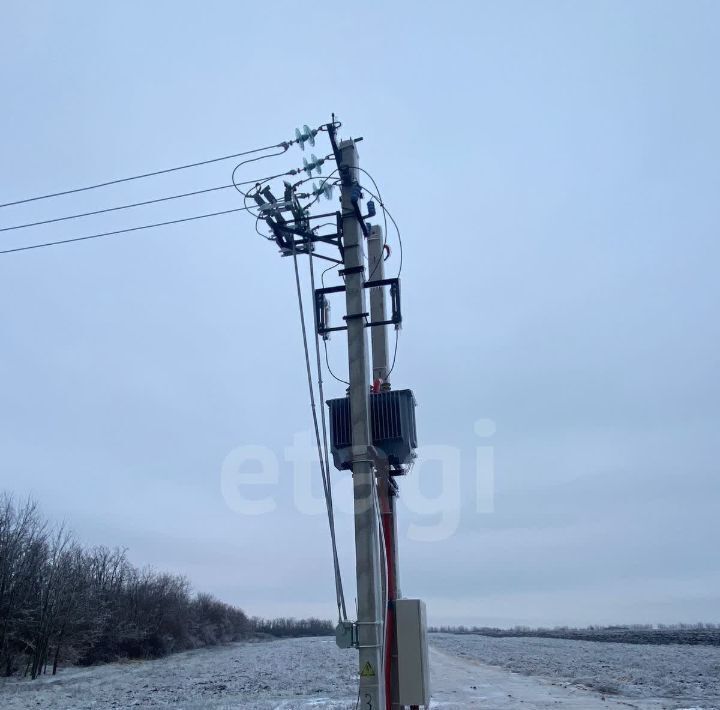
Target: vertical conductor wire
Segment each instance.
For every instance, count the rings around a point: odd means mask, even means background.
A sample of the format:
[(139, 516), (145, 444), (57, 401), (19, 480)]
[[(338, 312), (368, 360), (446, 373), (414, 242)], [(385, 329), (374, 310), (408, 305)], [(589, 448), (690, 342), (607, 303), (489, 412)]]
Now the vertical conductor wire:
[[(323, 457), (323, 449), (320, 438), (320, 430), (318, 422), (314, 388), (312, 377), (302, 294), (295, 242), (293, 238), (293, 259), (298, 302), (303, 340), (307, 378), (310, 397), (310, 402), (316, 441), (323, 483), (331, 540), (335, 578), (336, 598), (339, 620), (347, 620), (347, 615), (338, 557), (335, 531), (334, 516), (329, 478), (329, 471), (326, 467), (327, 459)], [(325, 427), (324, 420), (324, 409), (323, 412), (323, 427)]]

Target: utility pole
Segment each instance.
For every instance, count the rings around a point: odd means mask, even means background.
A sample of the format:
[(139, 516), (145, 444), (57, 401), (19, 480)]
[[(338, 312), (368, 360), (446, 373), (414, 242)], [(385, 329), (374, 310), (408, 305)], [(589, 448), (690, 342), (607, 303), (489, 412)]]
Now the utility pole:
[[(377, 474), (378, 495), (382, 521), (382, 526), (387, 552), (387, 582), (385, 591), (388, 604), (385, 643), (390, 645), (385, 655), (390, 667), (385, 669), (390, 688), (390, 707), (398, 707), (397, 640), (394, 601), (400, 597), (396, 513), (397, 486), (390, 473), (390, 467), (387, 460), (379, 459)], [(390, 390), (389, 373), (388, 325), (379, 325), (371, 329), (373, 375), (373, 390)], [(379, 281), (385, 278), (384, 258), (385, 245), (383, 232), (381, 226), (373, 225), (367, 240), (368, 247), (369, 281)], [(375, 287), (370, 289), (370, 309), (372, 322), (384, 322), (387, 318), (384, 287)]]
[(354, 140), (346, 140), (339, 144), (340, 160), (338, 166), (341, 178), (342, 231), (343, 236), (347, 334), (348, 340), (350, 416), (352, 439), (352, 467), (354, 503), (358, 618), (357, 623), (357, 646), (359, 650), (360, 684), (360, 704), (368, 710), (385, 710), (386, 704), (382, 653), (384, 641), (381, 637), (384, 613), (381, 591), (380, 542), (375, 503), (375, 482), (369, 414), (370, 389), (367, 339), (365, 327), (367, 317), (365, 293), (365, 271), (363, 255), (363, 233), (359, 210), (357, 178), (358, 156)]
[[(296, 188), (308, 180), (328, 158), (303, 160), (304, 167), (284, 174), (306, 173), (309, 177), (293, 185), (284, 181), (284, 199), (277, 200), (268, 186), (258, 183), (251, 193), (283, 256), (294, 257), (299, 301), (302, 305), (296, 255), (303, 254), (342, 266), (343, 285), (314, 288), (316, 337), (328, 338), (331, 332), (347, 330), (349, 381), (347, 396), (326, 401), (330, 411), (330, 439), (334, 465), (339, 471), (352, 470), (354, 501), (357, 595), (357, 622), (346, 617), (338, 570), (329, 482), (324, 478), (335, 566), (339, 617), (335, 638), (339, 647), (359, 649), (359, 705), (365, 710), (399, 710), (429, 705), (430, 698), (425, 606), (421, 599), (401, 599), (398, 580), (396, 507), (397, 490), (396, 477), (405, 474), (416, 455), (415, 397), (410, 389), (391, 390), (389, 380), (388, 325), (399, 328), (402, 322), (399, 272), (396, 278), (384, 278), (385, 238), (381, 229), (365, 221), (377, 214), (374, 203), (367, 201), (367, 214), (363, 214), (360, 172), (356, 145), (362, 138), (337, 142), (339, 122), (333, 121), (313, 131), (307, 126), (297, 130), (294, 143), (315, 145), (315, 137), (320, 130), (327, 131), (338, 168), (308, 194), (296, 194)], [(341, 211), (311, 215), (308, 208), (322, 195), (330, 200), (338, 172), (341, 189)], [(345, 292), (345, 325), (330, 325), (328, 296)], [(335, 216), (335, 233), (321, 233), (311, 222)], [(304, 340), (313, 417), (315, 412), (307, 344)], [(340, 259), (315, 249), (322, 244), (338, 248)], [(372, 332), (372, 381), (370, 375), (367, 328)], [(320, 433), (315, 420), (318, 453), (322, 460)], [(386, 312), (386, 286), (389, 293), (390, 318)], [(370, 313), (366, 309), (365, 289), (369, 289)], [(299, 200), (312, 199), (305, 207)], [(368, 272), (365, 265), (366, 241)]]

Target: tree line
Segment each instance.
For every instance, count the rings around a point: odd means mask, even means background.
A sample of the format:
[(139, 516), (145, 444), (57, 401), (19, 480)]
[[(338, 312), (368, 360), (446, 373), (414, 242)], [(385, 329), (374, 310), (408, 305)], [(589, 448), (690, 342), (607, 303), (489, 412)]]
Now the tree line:
[(51, 526), (40, 514), (36, 503), (29, 501), (19, 504), (6, 494), (0, 496), (0, 673), (6, 676), (24, 674), (34, 678), (43, 673), (56, 673), (60, 665), (85, 665), (122, 659), (147, 659), (178, 651), (240, 640), (259, 633), (275, 636), (317, 635), (333, 631), (330, 622), (314, 619), (303, 620), (287, 619), (268, 620), (249, 619), (243, 611), (206, 594), (193, 594), (185, 577), (136, 567), (129, 561), (124, 550), (101, 547), (83, 548), (64, 527)]
[(281, 638), (296, 637), (334, 636), (335, 628), (331, 621), (314, 618), (303, 619), (285, 618), (272, 619), (268, 620), (255, 617), (251, 620), (255, 632)]

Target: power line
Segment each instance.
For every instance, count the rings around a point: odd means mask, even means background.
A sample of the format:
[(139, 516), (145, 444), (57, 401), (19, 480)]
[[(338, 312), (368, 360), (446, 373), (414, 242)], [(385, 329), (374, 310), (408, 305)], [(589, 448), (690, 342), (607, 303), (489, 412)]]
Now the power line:
[[(287, 148), (281, 143), (281, 149), (277, 152), (242, 161), (236, 165), (231, 174), (231, 178), (233, 185), (237, 191), (245, 197), (247, 197), (246, 193), (239, 189), (240, 185), (250, 184), (248, 181), (238, 182), (235, 179), (235, 175), (238, 169), (244, 165), (253, 162), (267, 158), (279, 156), (286, 152)], [(284, 174), (293, 175), (298, 173), (297, 169)]]
[[(312, 376), (306, 326), (297, 256), (294, 242), (292, 252), (304, 351), (311, 410), (313, 421), (318, 455), (320, 466), (329, 524), (333, 558), (336, 598), (339, 620), (347, 619), (347, 615), (337, 550), (331, 487), (329, 471), (325, 466), (328, 462), (327, 453), (327, 439), (323, 408), (323, 430), (325, 434), (325, 459), (323, 453), (318, 422), (313, 381)], [(319, 346), (317, 351), (318, 367), (320, 367), (319, 352)], [(311, 270), (311, 277), (314, 283), (314, 275)], [(320, 390), (322, 393), (322, 386), (320, 382)], [(321, 407), (325, 404), (321, 401)]]
[(395, 334), (395, 341), (393, 358), (391, 366), (387, 373), (386, 378), (388, 378), (394, 369), (396, 361), (398, 348), (399, 336), (399, 331), (396, 327)]
[[(387, 244), (387, 217), (389, 217), (393, 224), (397, 234), (400, 253), (399, 257), (398, 278), (400, 277), (402, 271), (403, 261), (403, 245), (399, 227), (389, 211), (384, 205), (378, 185), (370, 173), (358, 166), (357, 169), (367, 175), (374, 185), (377, 195), (373, 193), (366, 187), (360, 185), (361, 189), (365, 190), (373, 197), (378, 200), (383, 213), (385, 224), (384, 244)], [(394, 369), (396, 361), (399, 341), (399, 331), (396, 327), (395, 334), (395, 340), (392, 364), (385, 377), (388, 378)], [(374, 269), (370, 277), (374, 274)]]
[(244, 211), (248, 208), (241, 207), (232, 209), (199, 215), (173, 220), (128, 228), (91, 235), (19, 247), (0, 251), (0, 255), (17, 252), (48, 247), (70, 243), (94, 239), (128, 233), (137, 231), (187, 222)]
[(290, 141), (277, 144), (205, 160), (169, 168), (145, 173), (124, 178), (120, 178), (88, 186), (61, 191), (22, 199), (0, 204), (0, 208), (81, 192), (135, 180), (206, 165), (226, 160), (282, 147), (283, 154), (296, 141)]
[(329, 360), (328, 349), (326, 340), (323, 340), (324, 344), (326, 365), (328, 370), (333, 378), (339, 382), (348, 386), (350, 384), (348, 381), (341, 378), (334, 373), (330, 365)]
[[(403, 261), (403, 244), (399, 228), (395, 220), (390, 212), (384, 204), (380, 196), (373, 193), (367, 187), (360, 185), (361, 188), (367, 192), (373, 197), (377, 199), (384, 214), (386, 214), (392, 222), (397, 234), (400, 251), (398, 273), (398, 279), (400, 276), (402, 271)], [(385, 235), (385, 241), (387, 241), (387, 235)], [(368, 174), (371, 180), (373, 178)]]
[[(342, 619), (347, 621), (347, 614), (337, 549), (334, 516), (334, 511), (332, 493), (332, 483), (330, 473), (328, 435), (324, 405), (325, 403), (319, 342), (320, 338), (316, 328), (315, 337), (315, 344), (318, 385), (318, 392), (320, 401), (323, 447), (325, 475), (327, 492), (326, 497), (333, 552), (334, 569), (339, 590), (339, 595), (342, 607)], [(313, 256), (310, 252), (309, 257), (310, 286), (313, 297), (315, 293), (315, 280)]]
[[(167, 201), (189, 197), (232, 188), (236, 186), (234, 184), (226, 185), (198, 190), (180, 194), (157, 198), (139, 202), (70, 215), (56, 218), (23, 224), (0, 228), (0, 232), (11, 231), (81, 218), (149, 205)], [(287, 172), (262, 179), (274, 179), (288, 174)], [(257, 180), (251, 180), (242, 184), (248, 184), (257, 182)]]
[[(356, 165), (355, 169), (367, 175), (372, 182), (377, 193), (377, 198), (368, 190), (369, 193), (378, 200), (383, 210), (384, 229), (383, 236), (383, 252), (387, 246), (388, 235), (387, 216), (384, 207), (380, 190), (373, 176), (366, 170)], [(380, 260), (378, 262), (370, 273), (368, 279), (368, 280), (372, 280), (374, 274), (380, 264)], [(363, 189), (367, 189), (361, 185), (359, 186)], [(381, 254), (381, 259), (384, 258)]]

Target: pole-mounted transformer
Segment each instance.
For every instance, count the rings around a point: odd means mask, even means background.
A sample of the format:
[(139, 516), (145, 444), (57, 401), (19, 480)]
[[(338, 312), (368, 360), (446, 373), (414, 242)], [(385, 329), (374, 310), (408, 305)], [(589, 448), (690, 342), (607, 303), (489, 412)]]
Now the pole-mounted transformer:
[[(403, 467), (414, 460), (417, 441), (415, 414), (416, 399), (410, 389), (382, 391), (370, 394), (370, 424), (375, 459), (389, 467), (390, 475), (401, 475), (406, 471)], [(352, 443), (350, 421), (350, 397), (327, 401), (330, 412), (330, 439), (334, 465), (340, 470), (351, 469), (352, 457)]]
[[(258, 184), (249, 194), (259, 207), (258, 216), (266, 222), (282, 256), (307, 255), (337, 264), (343, 285), (314, 289), (314, 312), (317, 335), (327, 340), (334, 331), (348, 331), (348, 388), (346, 397), (328, 400), (330, 445), (335, 468), (352, 471), (355, 513), (355, 545), (357, 588), (357, 621), (343, 615), (335, 632), (338, 646), (359, 650), (359, 706), (369, 710), (396, 710), (430, 705), (425, 605), (421, 600), (401, 598), (399, 579), (396, 502), (399, 491), (397, 477), (405, 474), (416, 457), (417, 441), (414, 393), (408, 389), (393, 390), (388, 379), (393, 367), (388, 361), (387, 332), (391, 326), (399, 330), (402, 320), (399, 278), (385, 278), (383, 261), (388, 250), (381, 228), (366, 221), (377, 214), (375, 201), (369, 200), (363, 215), (364, 189), (358, 178), (360, 172), (356, 145), (362, 138), (338, 142), (336, 134), (338, 123), (334, 120), (316, 131), (304, 126), (296, 131), (296, 144), (314, 146), (317, 132), (327, 130), (338, 169), (304, 195), (295, 189), (309, 180), (328, 158), (305, 159), (303, 168), (288, 173), (306, 172), (308, 178), (294, 184), (286, 182), (282, 199), (276, 199), (269, 187)], [(332, 200), (331, 178), (335, 174), (340, 174), (340, 210), (311, 215), (308, 208), (322, 197)], [(330, 295), (341, 293), (345, 300), (345, 314), (340, 325), (330, 323)], [(334, 220), (335, 233), (321, 233), (314, 220)], [(372, 337), (372, 378), (369, 371), (368, 331)], [(317, 250), (322, 245), (337, 248), (335, 253)], [(386, 294), (389, 298), (389, 317), (386, 308)], [(305, 207), (299, 200), (312, 199)]]

